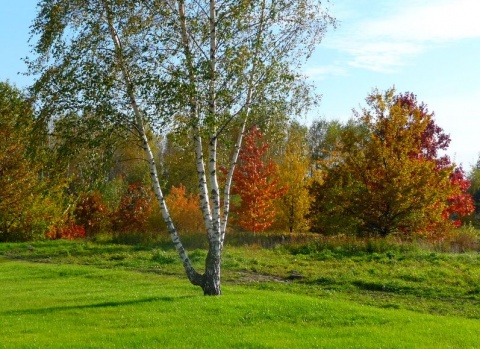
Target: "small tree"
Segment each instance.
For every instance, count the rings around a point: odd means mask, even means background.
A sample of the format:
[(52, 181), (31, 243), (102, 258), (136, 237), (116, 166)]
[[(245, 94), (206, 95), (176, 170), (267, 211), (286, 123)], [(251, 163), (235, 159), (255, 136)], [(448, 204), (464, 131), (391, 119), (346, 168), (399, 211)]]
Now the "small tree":
[(112, 216), (113, 227), (114, 231), (127, 232), (145, 232), (147, 224), (152, 208), (152, 196), (150, 190), (139, 184), (130, 184), (120, 200), (119, 206)]
[(82, 193), (79, 197), (73, 212), (77, 224), (83, 227), (87, 237), (91, 237), (101, 232), (105, 228), (108, 216), (108, 210), (102, 201), (100, 193), (96, 192), (90, 193)]
[(198, 234), (201, 232), (203, 223), (201, 211), (199, 205), (198, 195), (191, 194), (187, 194), (185, 186), (181, 184), (178, 187), (172, 186), (169, 193), (166, 197), (166, 202), (170, 210), (170, 214), (175, 221), (178, 228), (188, 234)]
[(244, 144), (240, 152), (238, 166), (234, 174), (232, 192), (239, 195), (241, 201), (240, 205), (233, 209), (237, 216), (237, 221), (240, 226), (255, 233), (263, 231), (271, 225), (276, 214), (274, 203), (275, 199), (285, 192), (284, 188), (279, 186), (278, 169), (276, 165), (272, 160), (265, 163), (264, 156), (268, 149), (268, 145), (262, 142), (262, 133), (257, 127), (253, 127), (245, 136)]
[(285, 147), (278, 160), (278, 170), (279, 183), (282, 187), (287, 189), (276, 201), (277, 212), (275, 226), (281, 227), (291, 232), (296, 231), (300, 231), (308, 229), (308, 223), (306, 219), (311, 200), (308, 189), (308, 185), (310, 181), (309, 175), (310, 165), (306, 134), (306, 129), (297, 123), (292, 123), (288, 128), (285, 140)]
[(450, 175), (450, 181), (455, 190), (455, 191), (447, 200), (447, 206), (444, 212), (444, 217), (446, 220), (451, 219), (456, 227), (460, 227), (462, 223), (461, 218), (466, 217), (473, 213), (475, 210), (475, 205), (473, 197), (468, 191), (471, 185), (471, 183), (466, 177), (462, 169), (460, 168), (456, 168)]

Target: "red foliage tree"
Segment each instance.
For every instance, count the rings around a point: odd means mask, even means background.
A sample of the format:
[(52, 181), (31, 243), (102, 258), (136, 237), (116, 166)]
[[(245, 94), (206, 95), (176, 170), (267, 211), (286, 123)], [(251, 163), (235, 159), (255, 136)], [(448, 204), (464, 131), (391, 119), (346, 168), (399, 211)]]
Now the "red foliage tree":
[(262, 142), (262, 132), (256, 127), (254, 127), (245, 135), (243, 147), (239, 155), (239, 162), (233, 177), (232, 193), (240, 195), (241, 201), (240, 205), (234, 207), (233, 211), (237, 216), (237, 223), (242, 227), (255, 233), (263, 231), (271, 225), (275, 216), (274, 200), (285, 192), (285, 188), (279, 186), (279, 179), (277, 175), (277, 165), (271, 161), (265, 162), (263, 158), (268, 149), (268, 145)]
[[(435, 113), (431, 112), (431, 119), (426, 128), (419, 136), (418, 140), (420, 145), (418, 153), (412, 153), (412, 156), (421, 159), (431, 160), (435, 161), (437, 171), (441, 169), (447, 168), (453, 164), (447, 154), (439, 157), (439, 152), (447, 150), (451, 140), (449, 135), (445, 134), (443, 129), (435, 124), (433, 117)], [(453, 170), (449, 177), (452, 186), (455, 193), (450, 196), (447, 201), (447, 206), (442, 215), (446, 220), (453, 219), (454, 226), (459, 227), (461, 224), (460, 218), (471, 214), (475, 209), (474, 201), (472, 196), (467, 191), (470, 186), (470, 182), (466, 178), (463, 170), (460, 166)], [(425, 104), (418, 104), (416, 97), (413, 93), (399, 94), (396, 98), (396, 103), (412, 113), (413, 113), (416, 107), (421, 114), (421, 118), (428, 118), (428, 110)]]
[(418, 103), (417, 99), (415, 94), (406, 92), (395, 96), (395, 104), (403, 109), (409, 116), (410, 122), (414, 119), (414, 114), (419, 121), (421, 120), (430, 119), (426, 127), (421, 133), (417, 135), (417, 141), (419, 144), (419, 148), (417, 152), (412, 152), (411, 156), (416, 158), (435, 161), (437, 168), (445, 168), (451, 166), (451, 161), (447, 155), (439, 156), (439, 152), (447, 150), (451, 140), (449, 135), (444, 133), (444, 130), (435, 123), (434, 118), (434, 112), (430, 112), (424, 103)]
[(112, 221), (114, 230), (118, 230), (122, 232), (145, 232), (147, 224), (152, 208), (153, 201), (150, 191), (140, 184), (130, 184), (121, 199), (118, 209), (113, 215)]
[(456, 189), (456, 193), (450, 196), (447, 201), (448, 205), (443, 214), (445, 219), (453, 219), (454, 225), (457, 227), (461, 226), (461, 222), (460, 218), (469, 215), (475, 211), (475, 207), (474, 200), (471, 194), (467, 192), (467, 191), (471, 184), (469, 180), (465, 176), (464, 172), (461, 168), (457, 168), (450, 174), (450, 180), (452, 184)]
[(93, 193), (81, 195), (74, 210), (75, 221), (78, 225), (83, 226), (87, 236), (92, 236), (100, 232), (106, 223), (107, 222), (108, 212), (107, 208), (102, 201), (100, 193), (94, 191)]

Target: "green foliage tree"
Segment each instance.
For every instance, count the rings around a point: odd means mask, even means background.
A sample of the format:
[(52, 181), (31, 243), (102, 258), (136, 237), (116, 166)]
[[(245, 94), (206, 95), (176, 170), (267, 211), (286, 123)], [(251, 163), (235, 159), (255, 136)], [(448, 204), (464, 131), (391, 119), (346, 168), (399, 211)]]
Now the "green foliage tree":
[(160, 166), (162, 176), (166, 182), (165, 188), (167, 192), (174, 187), (178, 188), (183, 185), (187, 191), (198, 193), (198, 179), (197, 170), (195, 164), (195, 160), (193, 140), (190, 132), (180, 125), (185, 123), (179, 120), (179, 127), (173, 129), (166, 135), (162, 141), (162, 146)]
[(103, 122), (97, 115), (89, 113), (69, 113), (58, 115), (54, 118), (50, 132), (50, 154), (55, 163), (55, 167), (68, 178), (70, 194), (78, 195), (104, 188), (110, 176), (113, 176), (112, 170), (119, 150), (127, 138), (124, 130), (113, 127), (112, 123)]
[(13, 239), (15, 229), (24, 218), (24, 214), (33, 204), (32, 194), (37, 181), (39, 166), (31, 163), (28, 157), (29, 138), (33, 125), (32, 106), (18, 90), (3, 81), (0, 85), (0, 185), (1, 189), (0, 194), (0, 238), (4, 241)]
[(338, 120), (328, 121), (323, 119), (313, 120), (313, 124), (309, 127), (307, 136), (310, 155), (313, 161), (319, 161), (331, 156), (332, 152), (336, 149), (340, 133), (344, 126)]
[[(257, 1), (212, 0), (208, 2), (144, 0), (102, 0), (96, 1), (44, 0), (39, 3), (39, 13), (33, 25), (32, 35), (39, 40), (34, 47), (37, 58), (29, 62), (31, 72), (40, 76), (33, 89), (42, 102), (43, 113), (59, 115), (69, 112), (98, 115), (103, 122), (108, 122), (133, 132), (144, 150), (159, 206), (175, 247), (181, 257), (188, 279), (209, 295), (220, 295), (220, 264), (230, 205), (230, 186), (246, 123), (254, 110), (285, 110), (287, 115), (300, 110), (310, 102), (310, 90), (296, 70), (321, 40), (328, 26), (335, 22), (317, 0), (290, 1)], [(167, 208), (161, 188), (154, 156), (148, 138), (148, 129), (164, 129), (177, 115), (186, 115), (185, 126), (190, 129), (193, 138), (198, 189), (209, 246), (204, 274), (197, 272), (188, 258)], [(230, 154), (229, 169), (223, 190), (219, 187), (217, 158), (219, 148)], [(236, 141), (230, 142), (231, 148), (219, 147), (219, 141), (231, 126), (240, 130)]]
[(353, 129), (341, 132), (337, 153), (325, 168), (327, 174), (322, 185), (314, 185), (312, 189), (315, 199), (313, 209), (317, 230), (342, 232), (341, 221), (350, 231), (384, 236), (396, 232), (439, 232), (448, 224), (442, 216), (447, 204), (447, 199), (456, 191), (448, 177), (454, 169), (452, 165), (437, 166), (439, 158), (429, 158), (421, 139), (432, 123), (434, 114), (428, 112), (425, 105), (418, 104), (413, 94), (396, 95), (393, 88), (382, 94), (376, 91), (367, 97), (368, 108), (357, 114), (358, 127), (369, 132), (352, 132)]
[(471, 185), (468, 189), (468, 191), (472, 196), (474, 200), (475, 206), (475, 213), (480, 213), (480, 158), (479, 158), (476, 163), (471, 169), (468, 174), (468, 180), (470, 181)]

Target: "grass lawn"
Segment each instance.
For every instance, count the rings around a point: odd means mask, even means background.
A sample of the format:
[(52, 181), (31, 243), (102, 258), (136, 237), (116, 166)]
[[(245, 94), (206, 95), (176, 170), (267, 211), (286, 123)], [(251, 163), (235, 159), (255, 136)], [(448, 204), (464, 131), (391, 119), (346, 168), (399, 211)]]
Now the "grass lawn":
[[(480, 348), (479, 283), (479, 255), (454, 255), (417, 252), (410, 255), (374, 254), (365, 255), (335, 256), (336, 251), (306, 254), (291, 253), (284, 249), (226, 248), (224, 262), (223, 297), (204, 297), (199, 289), (189, 284), (173, 251), (120, 245), (56, 241), (30, 244), (0, 244), (0, 282), (2, 289), (0, 300), (0, 348), (316, 348)], [(203, 264), (204, 251), (195, 250), (191, 257), (199, 265)]]

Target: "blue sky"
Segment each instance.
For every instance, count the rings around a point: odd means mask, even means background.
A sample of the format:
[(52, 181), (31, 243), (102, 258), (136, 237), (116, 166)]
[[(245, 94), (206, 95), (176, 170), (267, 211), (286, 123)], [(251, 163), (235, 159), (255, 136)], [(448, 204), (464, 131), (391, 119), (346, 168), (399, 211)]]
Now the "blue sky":
[[(448, 153), (457, 164), (462, 164), (467, 172), (476, 161), (480, 152), (480, 0), (332, 0), (330, 5), (332, 13), (339, 21), (338, 29), (329, 31), (304, 70), (316, 84), (323, 97), (320, 107), (309, 114), (308, 122), (315, 118), (348, 120), (352, 115), (352, 109), (364, 106), (365, 97), (375, 88), (382, 90), (395, 86), (398, 92), (412, 92), (435, 112), (437, 122), (452, 138)], [(4, 1), (0, 15), (0, 81), (8, 80), (20, 87), (26, 87), (32, 80), (16, 73), (26, 71), (21, 58), (29, 55), (28, 36), (29, 27), (36, 13), (36, 0)]]
[(434, 112), (436, 121), (452, 138), (448, 153), (455, 163), (461, 164), (467, 172), (477, 160), (480, 148), (480, 0), (332, 0), (331, 7), (333, 15), (341, 22), (337, 29), (328, 33), (309, 63), (305, 72), (315, 80), (323, 97), (322, 102), (316, 113), (323, 118), (346, 120), (352, 116), (352, 108), (358, 109), (364, 105), (365, 97), (375, 88), (386, 90), (394, 85), (398, 92), (412, 92)]

